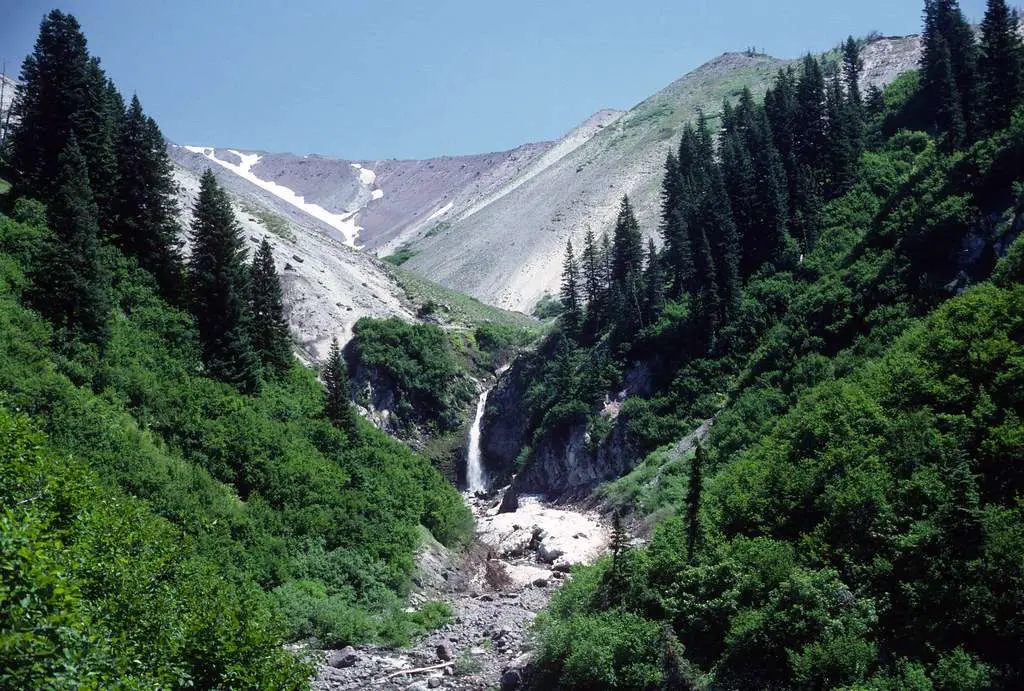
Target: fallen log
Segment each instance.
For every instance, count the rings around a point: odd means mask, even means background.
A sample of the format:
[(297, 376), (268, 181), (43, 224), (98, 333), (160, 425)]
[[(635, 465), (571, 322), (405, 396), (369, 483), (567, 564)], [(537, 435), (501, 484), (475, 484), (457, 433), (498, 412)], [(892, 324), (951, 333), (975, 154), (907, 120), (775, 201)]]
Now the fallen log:
[(396, 677), (404, 675), (409, 675), (431, 671), (455, 665), (455, 660), (445, 662), (424, 667), (401, 670), (391, 673), (375, 681), (374, 683), (382, 683)]

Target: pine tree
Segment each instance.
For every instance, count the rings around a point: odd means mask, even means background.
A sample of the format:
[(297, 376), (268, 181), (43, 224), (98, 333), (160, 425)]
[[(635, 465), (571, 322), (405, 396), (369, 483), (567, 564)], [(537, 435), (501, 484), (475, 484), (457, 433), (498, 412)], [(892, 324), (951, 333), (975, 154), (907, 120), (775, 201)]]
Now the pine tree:
[(613, 235), (612, 246), (613, 261), (612, 266), (612, 282), (624, 288), (642, 272), (644, 258), (642, 236), (627, 195), (620, 202), (620, 209)]
[(827, 154), (829, 177), (829, 195), (833, 197), (841, 195), (850, 189), (856, 180), (856, 162), (857, 156), (850, 111), (854, 106), (845, 100), (838, 71), (829, 80), (826, 98), (826, 110), (828, 123)]
[(926, 0), (924, 29), (922, 37), (921, 80), (922, 92), (928, 109), (936, 114), (935, 126), (938, 133), (948, 133), (951, 146), (960, 146), (972, 142), (975, 125), (975, 102), (977, 59), (973, 31), (964, 18), (957, 0)]
[(265, 371), (277, 376), (287, 374), (293, 361), (289, 327), (284, 314), (283, 292), (274, 261), (272, 249), (268, 241), (264, 239), (254, 257), (251, 269), (250, 288), (251, 338), (252, 344), (263, 365)]
[(196, 320), (205, 363), (210, 375), (234, 386), (244, 393), (254, 393), (259, 389), (258, 362), (249, 337), (248, 290), (245, 261), (246, 253), (239, 227), (226, 194), (218, 185), (212, 170), (207, 169), (201, 179), (199, 195), (193, 209), (194, 216), (191, 227), (192, 251), (188, 266), (188, 284), (191, 310)]
[(850, 103), (859, 107), (863, 104), (860, 87), (860, 79), (863, 72), (864, 65), (859, 46), (851, 35), (843, 45), (843, 56), (842, 75), (848, 99)]
[(92, 69), (85, 40), (76, 18), (55, 9), (44, 18), (32, 53), (24, 59), (20, 75), (21, 85), (13, 106), (13, 115), (17, 123), (11, 136), (12, 144), (10, 163), (16, 182), (16, 194), (29, 196), (48, 202), (53, 198), (63, 167), (59, 160), (73, 134), (76, 139), (75, 149), (82, 150), (77, 141), (83, 134), (82, 120), (89, 120), (87, 111), (90, 105)]
[(687, 549), (688, 560), (693, 563), (699, 536), (699, 517), (701, 498), (702, 470), (707, 466), (707, 452), (702, 443), (698, 441), (691, 462), (686, 503)]
[(560, 298), (563, 309), (562, 320), (563, 327), (568, 335), (573, 338), (579, 337), (582, 320), (582, 310), (580, 302), (580, 289), (579, 268), (570, 238), (567, 243), (562, 275)]
[(644, 301), (645, 319), (646, 323), (652, 323), (658, 319), (663, 309), (665, 300), (665, 273), (656, 247), (653, 239), (648, 239), (647, 264), (644, 276), (644, 284), (645, 290)]
[(583, 281), (583, 294), (588, 306), (599, 299), (601, 290), (601, 277), (600, 254), (594, 233), (589, 228), (586, 232), (584, 243), (584, 249), (581, 256), (581, 265)]
[(114, 203), (115, 219), (112, 228), (115, 241), (127, 255), (136, 259), (140, 266), (154, 275), (165, 299), (176, 304), (182, 302), (184, 290), (184, 270), (180, 247), (176, 190), (171, 162), (167, 153), (165, 141), (155, 121), (145, 115), (137, 97), (133, 97), (122, 124), (117, 142), (118, 182)]
[(1010, 10), (1004, 0), (988, 0), (987, 9), (981, 27), (981, 39), (978, 62), (980, 93), (979, 111), (981, 118), (981, 128), (984, 134), (990, 134), (1009, 126), (1013, 113), (1024, 101), (1024, 46), (1018, 31), (1019, 17), (1016, 11)]
[(820, 170), (826, 167), (825, 154), (826, 141), (825, 92), (825, 82), (819, 61), (809, 54), (803, 60), (801, 73), (797, 82), (795, 91), (796, 103), (796, 116), (794, 126), (794, 147), (798, 163), (811, 166), (814, 170)]
[(61, 167), (48, 208), (48, 224), (53, 233), (34, 281), (37, 291), (32, 302), (69, 338), (77, 338), (102, 347), (108, 336), (108, 321), (111, 308), (110, 275), (103, 263), (93, 195), (89, 185), (86, 164), (72, 132), (65, 150), (58, 159)]
[(355, 440), (357, 433), (357, 414), (348, 397), (348, 381), (347, 370), (337, 338), (333, 338), (329, 353), (321, 374), (324, 386), (324, 415), (333, 425), (343, 430), (350, 440)]

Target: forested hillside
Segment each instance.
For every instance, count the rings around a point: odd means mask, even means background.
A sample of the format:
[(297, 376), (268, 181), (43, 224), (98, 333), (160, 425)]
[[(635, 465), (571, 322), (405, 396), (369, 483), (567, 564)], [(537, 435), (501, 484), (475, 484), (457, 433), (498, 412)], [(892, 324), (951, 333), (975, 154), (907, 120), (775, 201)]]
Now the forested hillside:
[(0, 234), (0, 599), (0, 686), (7, 688), (305, 688), (312, 673), (312, 663), (282, 647), (290, 640), (331, 646), (365, 640), (400, 643), (447, 618), (446, 605), (430, 602), (419, 611), (403, 610), (421, 525), (448, 546), (467, 540), (472, 519), (455, 489), (423, 458), (358, 418), (347, 397), (347, 375), (338, 348), (322, 374), (326, 391), (313, 372), (294, 360), (279, 280), (265, 244), (250, 261), (225, 193), (208, 173), (192, 213), (190, 256), (182, 255), (170, 164), (160, 130), (134, 97), (128, 105), (91, 55), (75, 18), (54, 10), (44, 19), (34, 51), (24, 63), (11, 136), (5, 142)]
[[(992, 0), (976, 36), (953, 0), (927, 0), (921, 66), (883, 91), (859, 92), (860, 45), (851, 38), (835, 53), (780, 72), (761, 104), (748, 91), (687, 127), (665, 165), (660, 247), (644, 244), (628, 199), (623, 199), (614, 236), (566, 248), (560, 325), (532, 358), (521, 361), (493, 421), (519, 405), (530, 448), (520, 455), (513, 488), (567, 490), (554, 471), (572, 464), (614, 472), (612, 457), (647, 458), (631, 473), (598, 489), (606, 505), (623, 515), (610, 558), (577, 572), (539, 623), (538, 688), (753, 688), (1012, 689), (1024, 684), (1020, 660), (1024, 567), (1021, 454), (1024, 447), (1024, 298), (1021, 230), (1024, 211), (1024, 60), (1016, 15), (1000, 0)], [(693, 449), (676, 441), (712, 417), (711, 435)], [(630, 547), (627, 527), (652, 536), (646, 546)]]

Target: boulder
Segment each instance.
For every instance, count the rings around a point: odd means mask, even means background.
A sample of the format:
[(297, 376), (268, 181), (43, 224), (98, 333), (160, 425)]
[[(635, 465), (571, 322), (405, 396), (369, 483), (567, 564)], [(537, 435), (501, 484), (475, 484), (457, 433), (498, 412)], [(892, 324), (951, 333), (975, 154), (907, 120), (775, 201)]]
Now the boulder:
[(354, 665), (359, 659), (358, 655), (352, 646), (347, 646), (339, 650), (329, 651), (327, 657), (326, 664), (331, 667), (338, 668), (345, 668)]
[(444, 642), (437, 645), (435, 651), (438, 659), (443, 662), (453, 660), (454, 658), (454, 651), (450, 643)]
[(522, 672), (517, 669), (510, 669), (503, 673), (500, 679), (500, 685), (501, 691), (515, 691), (521, 688), (524, 680)]

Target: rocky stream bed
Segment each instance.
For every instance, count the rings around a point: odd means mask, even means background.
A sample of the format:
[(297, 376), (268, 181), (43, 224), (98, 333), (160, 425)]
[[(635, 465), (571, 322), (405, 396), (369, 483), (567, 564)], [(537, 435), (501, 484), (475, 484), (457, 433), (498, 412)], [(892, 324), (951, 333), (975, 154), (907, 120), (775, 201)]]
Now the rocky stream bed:
[(553, 507), (530, 495), (502, 502), (504, 492), (465, 496), (477, 519), (476, 542), (465, 555), (453, 556), (439, 545), (426, 545), (419, 555), (419, 572), (413, 602), (441, 598), (451, 605), (454, 620), (405, 649), (367, 645), (327, 651), (313, 684), (318, 691), (366, 689), (521, 689), (533, 658), (529, 630), (538, 612), (544, 608), (559, 585), (565, 581), (573, 564), (590, 563), (607, 549), (610, 527), (596, 514), (569, 507)]

